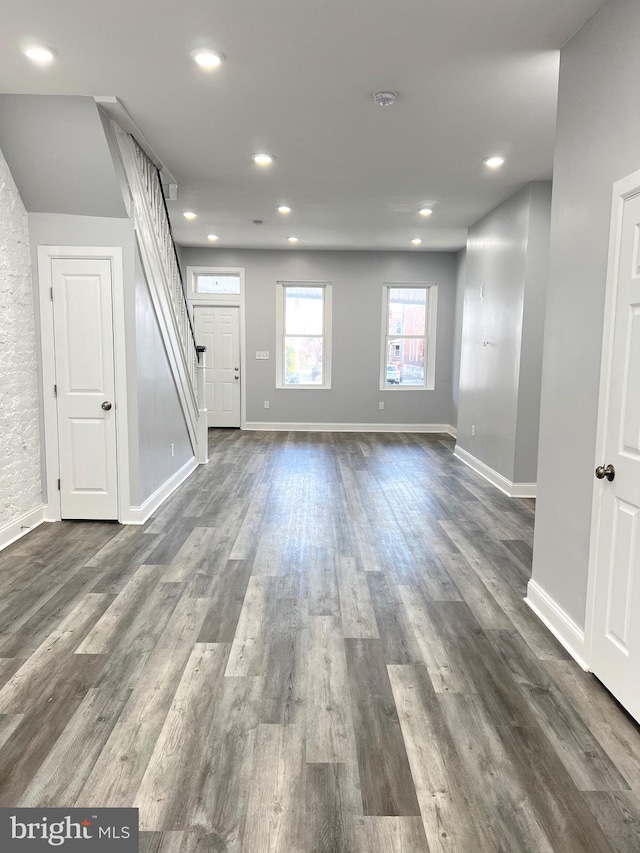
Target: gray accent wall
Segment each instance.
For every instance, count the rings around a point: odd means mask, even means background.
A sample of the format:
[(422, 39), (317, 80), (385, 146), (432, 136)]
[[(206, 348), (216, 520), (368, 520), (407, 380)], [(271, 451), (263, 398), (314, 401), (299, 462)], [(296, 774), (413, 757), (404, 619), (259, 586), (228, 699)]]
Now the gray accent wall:
[[(451, 415), (454, 317), (456, 282), (456, 257), (454, 253), (399, 252), (224, 250), (183, 247), (181, 253), (183, 266), (243, 267), (245, 271), (246, 301), (246, 362), (243, 373), (247, 391), (247, 422), (282, 423), (397, 424), (449, 424)], [(332, 283), (333, 321), (332, 386), (330, 390), (276, 389), (276, 285), (277, 281), (327, 281)], [(434, 391), (379, 390), (381, 349), (382, 287), (384, 282), (438, 282), (436, 386)], [(271, 355), (269, 361), (256, 361), (255, 350), (267, 350)], [(384, 412), (379, 409), (379, 401), (385, 402)], [(269, 400), (270, 408), (264, 409), (264, 400)]]
[[(148, 285), (139, 255), (136, 249), (135, 283), (136, 365), (137, 387), (137, 429), (139, 444), (139, 477), (138, 500), (140, 505), (194, 456), (182, 409), (157, 320)], [(172, 443), (174, 447), (173, 456), (171, 449)]]
[(466, 248), (456, 254), (456, 288), (454, 318), (453, 359), (451, 423), (456, 428), (458, 420), (458, 411), (462, 338), (464, 295), (466, 279)]
[(636, 0), (610, 0), (562, 50), (551, 232), (550, 276), (545, 325), (539, 453), (538, 501), (532, 577), (579, 626), (584, 626), (588, 569), (593, 473), (596, 464), (595, 447), (612, 190), (614, 182), (640, 169), (640, 111), (637, 107), (640, 75), (640, 3)]
[(538, 430), (544, 310), (546, 291), (551, 189), (550, 182), (534, 182), (513, 196), (470, 228), (464, 262), (459, 264), (459, 274), (464, 276), (464, 299), (457, 429), (457, 445), (512, 483), (536, 483)]

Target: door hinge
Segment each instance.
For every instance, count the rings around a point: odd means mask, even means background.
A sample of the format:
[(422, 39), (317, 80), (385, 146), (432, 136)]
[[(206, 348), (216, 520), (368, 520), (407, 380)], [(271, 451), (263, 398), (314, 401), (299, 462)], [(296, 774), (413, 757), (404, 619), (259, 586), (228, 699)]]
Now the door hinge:
[(57, 397), (57, 384), (54, 384), (54, 397)]
[(58, 478), (57, 485), (59, 492), (61, 489), (61, 482), (60, 478)]
[(50, 298), (52, 302), (54, 298), (53, 293), (53, 287), (50, 287)]

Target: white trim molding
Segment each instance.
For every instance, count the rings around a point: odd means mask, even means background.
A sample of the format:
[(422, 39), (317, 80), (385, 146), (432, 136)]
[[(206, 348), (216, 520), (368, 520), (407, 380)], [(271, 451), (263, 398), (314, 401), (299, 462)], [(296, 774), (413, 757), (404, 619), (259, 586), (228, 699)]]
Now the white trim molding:
[(528, 583), (526, 596), (524, 601), (580, 666), (588, 672), (587, 653), (584, 631), (575, 622), (546, 591), (542, 589), (537, 582), (532, 579)]
[(49, 519), (45, 518), (47, 514), (45, 505), (41, 505), (7, 522), (0, 526), (0, 550), (5, 548), (28, 533), (33, 529)]
[(513, 483), (502, 475), (497, 472), (457, 445), (454, 450), (455, 456), (487, 480), (505, 494), (510, 497), (515, 498), (536, 498), (537, 483)]
[(195, 471), (199, 464), (196, 457), (192, 457), (148, 498), (139, 506), (131, 506), (120, 523), (126, 524), (143, 525), (151, 516), (178, 487)]
[(289, 431), (312, 432), (367, 432), (390, 433), (418, 433), (451, 434), (452, 426), (443, 424), (422, 424), (338, 423), (266, 422), (247, 422), (244, 429), (258, 431)]

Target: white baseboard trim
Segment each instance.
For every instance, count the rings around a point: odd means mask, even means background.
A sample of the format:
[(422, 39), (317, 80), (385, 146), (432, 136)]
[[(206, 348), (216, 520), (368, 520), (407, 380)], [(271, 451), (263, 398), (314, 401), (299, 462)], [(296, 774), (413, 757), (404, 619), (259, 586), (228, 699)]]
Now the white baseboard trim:
[(41, 505), (18, 517), (7, 522), (0, 526), (0, 550), (4, 549), (13, 542), (30, 532), (30, 530), (38, 526), (45, 521), (46, 507)]
[(259, 431), (294, 431), (317, 432), (373, 432), (396, 433), (436, 433), (451, 434), (451, 425), (441, 424), (406, 424), (352, 423), (314, 423), (272, 422), (247, 422), (244, 428), (248, 430)]
[(554, 599), (549, 596), (532, 578), (527, 585), (527, 594), (524, 601), (546, 626), (561, 644), (584, 670), (588, 671), (585, 637), (584, 632), (574, 621), (558, 604)]
[(125, 524), (143, 525), (162, 504), (189, 476), (198, 466), (197, 458), (193, 457), (189, 460), (139, 506), (131, 506), (119, 522)]
[(456, 438), (457, 438), (457, 429), (454, 425), (449, 425), (447, 428), (447, 432), (451, 437)]
[(457, 445), (454, 450), (454, 455), (508, 496), (515, 498), (536, 498), (537, 484), (533, 483), (513, 483)]

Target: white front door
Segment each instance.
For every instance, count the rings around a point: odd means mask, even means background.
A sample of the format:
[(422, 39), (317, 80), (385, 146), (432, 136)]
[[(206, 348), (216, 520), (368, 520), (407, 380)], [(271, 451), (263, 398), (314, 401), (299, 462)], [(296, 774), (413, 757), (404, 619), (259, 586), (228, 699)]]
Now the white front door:
[[(635, 180), (631, 192), (616, 192), (617, 202), (614, 206), (608, 297), (608, 312), (605, 330), (601, 408), (599, 421), (600, 477), (596, 483), (594, 523), (596, 527), (594, 575), (592, 592), (593, 608), (590, 668), (630, 713), (640, 721), (640, 180)], [(621, 189), (629, 185), (627, 180), (616, 186)], [(604, 470), (610, 465), (615, 470)]]
[(204, 358), (205, 370), (206, 401), (209, 427), (240, 427), (240, 369), (239, 308), (235, 306), (195, 306), (195, 328), (197, 341), (207, 347)]
[(118, 519), (118, 514), (113, 326), (111, 261), (102, 259), (75, 259), (53, 258), (52, 263), (52, 281), (60, 475), (61, 514), (63, 519)]

